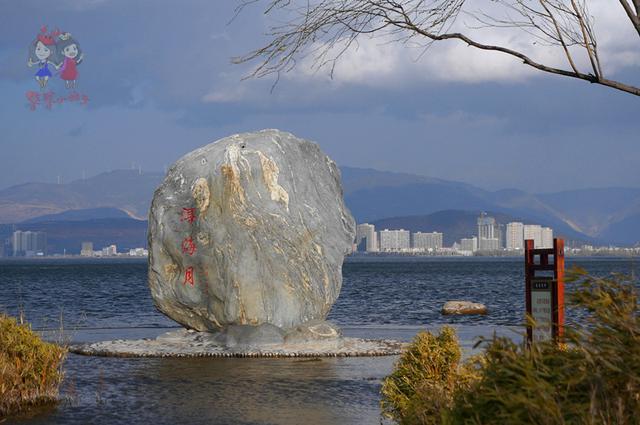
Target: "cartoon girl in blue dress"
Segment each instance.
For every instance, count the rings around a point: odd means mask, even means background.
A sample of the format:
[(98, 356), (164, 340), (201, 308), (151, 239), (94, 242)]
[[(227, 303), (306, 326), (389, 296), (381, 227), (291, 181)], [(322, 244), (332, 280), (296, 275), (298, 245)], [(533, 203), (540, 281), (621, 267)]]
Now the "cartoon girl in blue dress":
[(52, 73), (49, 67), (50, 64), (59, 69), (59, 65), (52, 61), (56, 58), (56, 44), (53, 36), (46, 34), (46, 28), (42, 28), (41, 32), (30, 46), (29, 51), (29, 55), (27, 65), (31, 67), (37, 64), (39, 68), (35, 75), (36, 80), (43, 90), (46, 86), (50, 77), (52, 77)]

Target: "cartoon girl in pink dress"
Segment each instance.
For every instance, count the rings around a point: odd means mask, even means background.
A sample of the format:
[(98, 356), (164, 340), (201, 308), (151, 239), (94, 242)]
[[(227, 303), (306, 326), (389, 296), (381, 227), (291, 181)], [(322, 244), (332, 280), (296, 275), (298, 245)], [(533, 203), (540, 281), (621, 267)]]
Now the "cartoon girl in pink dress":
[(83, 61), (83, 53), (77, 41), (72, 37), (70, 33), (63, 33), (58, 36), (58, 40), (56, 44), (56, 49), (59, 56), (59, 62), (58, 66), (62, 66), (60, 73), (60, 77), (65, 81), (65, 85), (67, 89), (75, 89), (78, 75), (77, 66)]

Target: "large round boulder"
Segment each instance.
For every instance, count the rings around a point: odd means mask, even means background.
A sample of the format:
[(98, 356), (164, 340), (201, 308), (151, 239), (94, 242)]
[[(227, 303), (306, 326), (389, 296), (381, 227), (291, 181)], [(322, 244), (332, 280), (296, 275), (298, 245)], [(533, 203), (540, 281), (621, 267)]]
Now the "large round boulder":
[(265, 130), (257, 132), (233, 135), (193, 151), (176, 162), (169, 170), (163, 182), (155, 192), (149, 215), (149, 285), (154, 302), (160, 311), (186, 327), (202, 331), (214, 331), (233, 325), (254, 325), (271, 324), (283, 329), (289, 329), (310, 321), (324, 320), (339, 294), (342, 280), (341, 270), (344, 256), (350, 251), (355, 232), (354, 220), (344, 204), (339, 168), (316, 144), (277, 130)]

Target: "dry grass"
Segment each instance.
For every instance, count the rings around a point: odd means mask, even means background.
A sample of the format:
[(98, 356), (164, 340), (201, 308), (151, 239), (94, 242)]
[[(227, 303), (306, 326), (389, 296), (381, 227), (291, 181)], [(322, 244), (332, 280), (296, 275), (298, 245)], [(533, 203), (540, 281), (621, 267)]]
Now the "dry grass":
[(386, 379), (383, 386), (383, 411), (402, 424), (529, 424), (553, 425), (570, 424), (640, 424), (640, 317), (637, 288), (631, 279), (618, 275), (605, 279), (591, 277), (583, 270), (574, 270), (572, 282), (576, 286), (569, 303), (587, 313), (587, 319), (580, 328), (569, 328), (564, 345), (560, 347), (551, 342), (533, 344), (532, 348), (516, 344), (506, 337), (488, 340), (483, 354), (460, 364), (458, 342), (449, 335), (453, 332), (445, 328), (439, 337), (419, 335), (397, 364), (393, 374)]
[(66, 349), (58, 345), (45, 342), (35, 333), (31, 329), (29, 325), (20, 324), (13, 318), (0, 314), (0, 418), (6, 416), (23, 411), (31, 407), (57, 401), (59, 388), (63, 377), (61, 367), (66, 354)]
[(384, 380), (382, 388), (382, 409), (384, 414), (402, 424), (438, 424), (442, 422), (441, 413), (451, 408), (454, 394), (467, 388), (476, 378), (476, 371), (460, 364), (461, 352), (454, 328), (444, 326), (438, 336), (424, 330), (417, 334), (409, 348), (404, 352), (396, 365), (393, 373)]

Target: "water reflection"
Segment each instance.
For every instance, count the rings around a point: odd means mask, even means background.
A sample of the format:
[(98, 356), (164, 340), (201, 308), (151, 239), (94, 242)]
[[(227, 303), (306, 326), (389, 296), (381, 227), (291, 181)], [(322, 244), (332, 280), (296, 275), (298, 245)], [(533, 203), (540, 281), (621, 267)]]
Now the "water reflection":
[(114, 423), (143, 424), (151, 423), (160, 424), (268, 424), (297, 425), (302, 423), (313, 424), (375, 424), (381, 421), (378, 406), (380, 381), (391, 369), (394, 357), (335, 359), (129, 359), (95, 358), (71, 355), (67, 363), (67, 384), (65, 394), (70, 394), (69, 383), (73, 383), (76, 393), (73, 401), (61, 405), (53, 413), (19, 421), (17, 423), (41, 424), (50, 423), (81, 424), (110, 424)]

